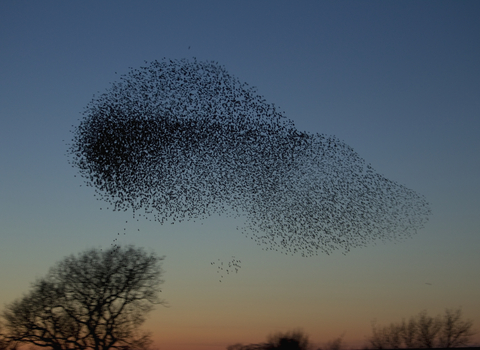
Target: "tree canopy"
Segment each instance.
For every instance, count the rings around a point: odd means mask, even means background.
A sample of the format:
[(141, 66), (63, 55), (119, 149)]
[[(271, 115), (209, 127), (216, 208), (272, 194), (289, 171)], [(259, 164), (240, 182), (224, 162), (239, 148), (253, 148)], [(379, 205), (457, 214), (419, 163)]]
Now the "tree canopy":
[(107, 250), (90, 249), (76, 256), (70, 255), (52, 267), (46, 277), (39, 279), (33, 283), (31, 291), (19, 299), (7, 305), (2, 315), (5, 320), (5, 339), (10, 343), (25, 343), (57, 350), (80, 349), (90, 349), (101, 350), (112, 349), (147, 348), (151, 342), (149, 333), (139, 333), (139, 327), (145, 320), (145, 315), (152, 310), (155, 304), (166, 304), (159, 296), (162, 274), (161, 263), (164, 258), (130, 245), (126, 247), (117, 246)]

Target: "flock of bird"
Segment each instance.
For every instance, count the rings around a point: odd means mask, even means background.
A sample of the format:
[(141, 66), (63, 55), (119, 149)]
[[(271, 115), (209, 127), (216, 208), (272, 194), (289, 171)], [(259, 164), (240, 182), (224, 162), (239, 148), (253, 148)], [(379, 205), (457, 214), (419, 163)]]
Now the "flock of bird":
[(231, 260), (224, 264), (224, 262), (220, 259), (217, 260), (217, 262), (211, 262), (211, 265), (216, 265), (217, 267), (217, 274), (221, 274), (220, 275), (219, 281), (221, 282), (225, 275), (228, 275), (233, 272), (238, 273), (240, 268), (241, 268), (241, 260), (235, 258), (233, 255)]
[(71, 162), (101, 199), (111, 204), (113, 210), (133, 210), (134, 214), (142, 210), (162, 224), (190, 220), (200, 220), (215, 214), (243, 217), (246, 221), (241, 231), (265, 249), (308, 256), (340, 250), (346, 254), (352, 247), (365, 246), (377, 240), (398, 240), (415, 234), (428, 220), (430, 209), (424, 197), (409, 189), (376, 173), (353, 149), (335, 137), (299, 131), (274, 104), (267, 103), (257, 91), (228, 73), (224, 67), (214, 62), (164, 59), (130, 71), (104, 93), (92, 100), (87, 106), (80, 124), (73, 130), (74, 136), (69, 150)]

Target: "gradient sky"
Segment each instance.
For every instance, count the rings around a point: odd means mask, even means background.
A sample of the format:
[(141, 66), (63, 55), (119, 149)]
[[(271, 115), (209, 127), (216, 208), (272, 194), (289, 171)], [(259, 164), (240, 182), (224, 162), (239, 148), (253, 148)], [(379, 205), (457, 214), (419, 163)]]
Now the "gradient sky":
[[(165, 350), (224, 349), (228, 344), (262, 342), (270, 332), (302, 328), (318, 346), (343, 334), (348, 347), (360, 347), (371, 332), (372, 319), (381, 325), (407, 318), (425, 309), (433, 316), (447, 308), (461, 308), (480, 331), (480, 1), (362, 1), (48, 1), (6, 1), (0, 1), (0, 305), (10, 302), (28, 291), (35, 278), (44, 276), (50, 267), (65, 256), (92, 247), (107, 248), (124, 228), (126, 233), (119, 241), (123, 244), (132, 243), (166, 256), (162, 297), (170, 303), (170, 308), (156, 307), (143, 327), (153, 332), (156, 345)], [(158, 223), (132, 221), (131, 213), (112, 212), (93, 196), (93, 192), (67, 163), (66, 146), (86, 104), (130, 68), (161, 58), (215, 60), (241, 80), (257, 87), (266, 100), (279, 106), (300, 130), (335, 135), (352, 147), (381, 174), (426, 196), (433, 213), (424, 230), (402, 243), (383, 243), (353, 250), (345, 256), (340, 253), (309, 258), (267, 252), (240, 234), (233, 219), (213, 217), (200, 224), (188, 223), (162, 226)], [(239, 273), (219, 280), (213, 261), (228, 261), (232, 255), (243, 261)]]

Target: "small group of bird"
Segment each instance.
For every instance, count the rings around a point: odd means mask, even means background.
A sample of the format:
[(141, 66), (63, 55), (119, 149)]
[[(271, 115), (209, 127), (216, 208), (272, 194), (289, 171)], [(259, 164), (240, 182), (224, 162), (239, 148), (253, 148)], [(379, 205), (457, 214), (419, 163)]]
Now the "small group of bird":
[(233, 275), (233, 272), (238, 273), (240, 268), (241, 268), (241, 261), (240, 259), (236, 259), (233, 255), (231, 260), (224, 264), (224, 262), (220, 259), (219, 259), (215, 262), (211, 262), (210, 264), (214, 266), (217, 266), (217, 272), (220, 276), (219, 279), (219, 283), (223, 280), (225, 275), (229, 275), (231, 272)]

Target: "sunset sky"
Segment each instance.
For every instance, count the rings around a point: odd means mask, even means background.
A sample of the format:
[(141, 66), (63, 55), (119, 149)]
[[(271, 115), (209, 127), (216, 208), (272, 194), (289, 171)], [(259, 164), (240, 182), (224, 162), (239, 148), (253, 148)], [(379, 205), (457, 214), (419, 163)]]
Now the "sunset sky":
[[(108, 248), (114, 242), (131, 243), (165, 256), (162, 295), (170, 307), (158, 307), (151, 313), (143, 329), (152, 331), (156, 347), (165, 350), (221, 350), (231, 344), (263, 342), (269, 333), (302, 328), (318, 346), (343, 334), (347, 348), (361, 347), (371, 332), (371, 323), (388, 324), (427, 310), (433, 317), (448, 308), (462, 308), (464, 319), (472, 319), (478, 332), (473, 342), (480, 343), (480, 2), (472, 1), (19, 1), (4, 0), (0, 4), (0, 307), (27, 293), (34, 279), (44, 276), (55, 262), (91, 247)], [(268, 102), (279, 106), (299, 130), (338, 136), (381, 174), (425, 196), (433, 210), (426, 227), (405, 241), (374, 244), (348, 252), (305, 258), (266, 251), (236, 230), (238, 220), (217, 216), (198, 223), (190, 222), (172, 225), (132, 219), (132, 212), (114, 212), (94, 197), (94, 192), (68, 163), (66, 153), (73, 129), (89, 101), (130, 69), (164, 58), (219, 62), (231, 74), (256, 87)], [(215, 263), (232, 261), (232, 256), (242, 261), (238, 273), (225, 276), (220, 283)]]

